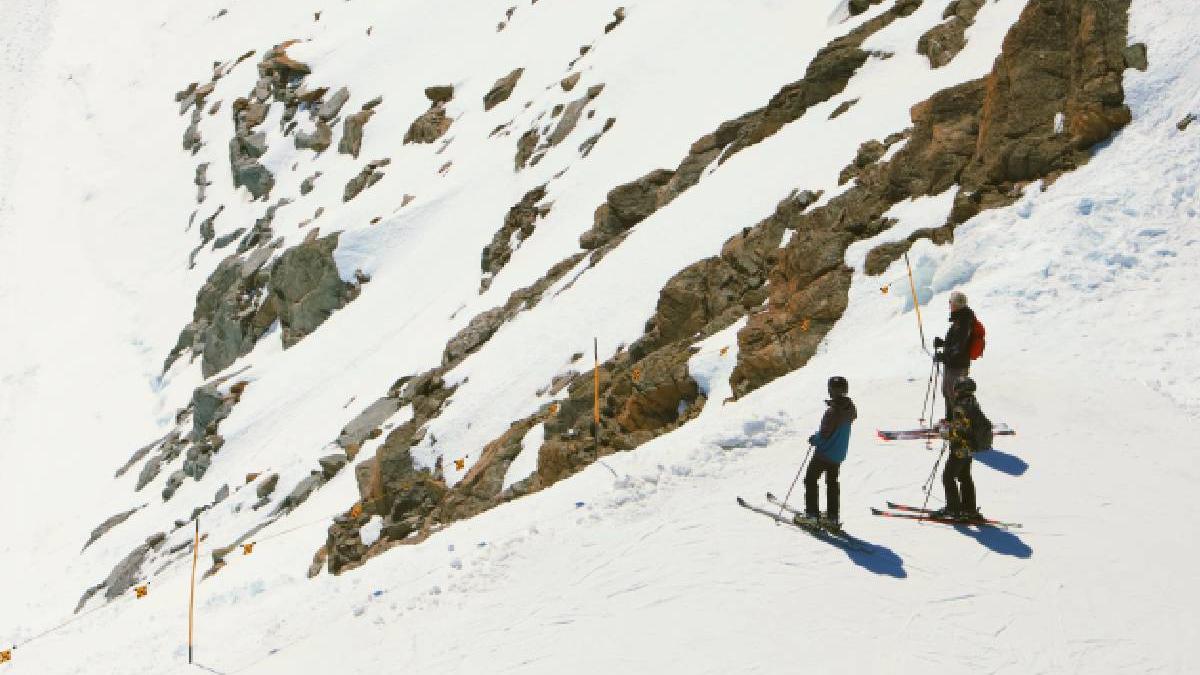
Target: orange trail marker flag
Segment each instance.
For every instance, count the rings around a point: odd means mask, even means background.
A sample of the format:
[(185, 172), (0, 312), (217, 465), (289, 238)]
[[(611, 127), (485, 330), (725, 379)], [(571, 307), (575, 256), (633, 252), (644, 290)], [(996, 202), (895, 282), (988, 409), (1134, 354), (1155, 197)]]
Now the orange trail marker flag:
[(12, 660), (12, 650), (4, 650), (0, 652), (0, 664), (8, 662)]
[(148, 593), (148, 585), (144, 584), (134, 588), (136, 598), (141, 598), (145, 597)]

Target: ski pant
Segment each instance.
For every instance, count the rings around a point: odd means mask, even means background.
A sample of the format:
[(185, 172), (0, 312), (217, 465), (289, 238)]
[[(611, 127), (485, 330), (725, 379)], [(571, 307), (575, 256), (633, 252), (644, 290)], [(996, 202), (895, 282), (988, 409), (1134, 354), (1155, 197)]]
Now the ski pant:
[(840, 464), (827, 460), (819, 454), (814, 453), (804, 478), (805, 492), (805, 509), (808, 514), (815, 514), (819, 512), (819, 493), (818, 482), (822, 474), (825, 475), (828, 505), (827, 513), (829, 518), (833, 520), (838, 520), (840, 501), (840, 487), (838, 479)]
[(955, 456), (954, 451), (950, 451), (950, 455), (946, 463), (942, 478), (945, 491), (945, 497), (947, 509), (952, 512), (965, 511), (973, 514), (977, 509), (975, 488), (970, 470), (973, 459), (969, 454), (962, 458)]
[(952, 403), (954, 399), (954, 387), (958, 379), (969, 374), (969, 363), (966, 367), (959, 368), (948, 365), (943, 366), (942, 392), (945, 406), (945, 420), (950, 421), (952, 412)]

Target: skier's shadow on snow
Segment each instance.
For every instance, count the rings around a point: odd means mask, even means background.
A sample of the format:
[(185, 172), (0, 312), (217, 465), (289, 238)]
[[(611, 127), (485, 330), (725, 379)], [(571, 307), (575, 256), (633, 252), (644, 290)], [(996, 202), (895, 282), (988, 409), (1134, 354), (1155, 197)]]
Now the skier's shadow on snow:
[(992, 469), (1010, 476), (1022, 476), (1029, 468), (1029, 464), (1020, 458), (1000, 450), (993, 448), (987, 451), (978, 453), (974, 455), (976, 461)]
[(884, 546), (870, 542), (854, 536), (849, 536), (849, 545), (836, 541), (831, 537), (818, 537), (818, 538), (843, 551), (853, 563), (873, 573), (901, 579), (908, 577), (902, 559), (895, 552)]
[(997, 553), (1024, 559), (1032, 557), (1032, 548), (1011, 531), (997, 527), (976, 527), (965, 525), (955, 525), (953, 529), (974, 539), (987, 548)]

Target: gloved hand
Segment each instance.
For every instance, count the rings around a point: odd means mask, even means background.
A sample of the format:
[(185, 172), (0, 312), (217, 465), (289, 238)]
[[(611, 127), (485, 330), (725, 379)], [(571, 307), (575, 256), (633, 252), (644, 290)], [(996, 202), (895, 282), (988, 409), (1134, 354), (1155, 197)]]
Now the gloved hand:
[(933, 345), (935, 348), (942, 348), (945, 343), (942, 337), (935, 337), (933, 341)]
[(933, 358), (934, 362), (944, 362), (945, 357), (943, 351), (935, 351)]
[(814, 434), (809, 437), (808, 442), (811, 445), (816, 445), (817, 438), (817, 434)]

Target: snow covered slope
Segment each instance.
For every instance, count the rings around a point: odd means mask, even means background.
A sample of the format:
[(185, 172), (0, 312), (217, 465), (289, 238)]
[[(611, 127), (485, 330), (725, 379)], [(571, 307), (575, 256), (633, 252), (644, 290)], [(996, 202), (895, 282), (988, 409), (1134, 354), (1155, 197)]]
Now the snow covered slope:
[[(966, 28), (963, 51), (939, 69), (915, 51), (946, 3), (928, 0), (864, 38), (869, 55), (841, 90), (814, 103), (796, 121), (703, 167), (697, 184), (656, 205), (599, 261), (575, 256), (612, 189), (679, 162), (708, 133), (762, 105), (804, 71), (830, 41), (885, 18), (895, 4), (875, 4), (856, 17), (846, 2), (198, 2), (165, 6), (129, 2), (13, 4), (21, 39), (6, 42), (0, 91), (20, 100), (5, 110), (0, 174), (0, 650), (18, 645), (4, 671), (13, 673), (186, 673), (190, 518), (200, 513), (202, 572), (215, 550), (245, 537), (253, 547), (198, 584), (197, 662), (216, 672), (1190, 672), (1200, 639), (1192, 440), (1200, 429), (1200, 358), (1196, 354), (1200, 128), (1179, 122), (1200, 111), (1200, 51), (1187, 28), (1200, 24), (1200, 9), (1185, 0), (1132, 0), (1129, 43), (1145, 42), (1150, 66), (1124, 72), (1132, 122), (1053, 182), (1026, 184), (1014, 203), (980, 212), (955, 229), (952, 244), (919, 239), (910, 248), (927, 334), (943, 330), (945, 295), (962, 289), (988, 327), (988, 351), (974, 369), (982, 405), (1019, 430), (974, 467), (984, 513), (1026, 524), (1014, 532), (873, 519), (866, 510), (887, 500), (913, 503), (937, 456), (919, 443), (879, 444), (873, 429), (914, 424), (927, 375), (902, 260), (866, 275), (874, 248), (948, 221), (958, 186), (888, 209), (889, 228), (851, 243), (843, 259), (853, 270), (843, 312), (803, 367), (734, 399), (731, 381), (749, 316), (696, 340), (686, 364), (706, 402), (689, 422), (529, 494), (386, 549), (385, 520), (377, 513), (356, 534), (377, 545), (355, 570), (307, 577), (313, 554), (328, 542), (329, 521), (364, 498), (353, 465), (367, 465), (397, 428), (424, 412), (414, 406), (388, 408), (350, 448), (336, 440), (400, 379), (447, 365), (440, 375), (453, 391), (439, 401), (410, 452), (416, 468), (435, 471), (449, 489), (483, 471), (487, 447), (513, 428), (518, 452), (496, 479), (506, 490), (536, 477), (553, 422), (548, 407), (571, 405), (570, 389), (549, 384), (574, 372), (587, 374), (594, 335), (602, 361), (617, 360), (659, 309), (660, 291), (683, 269), (771, 215), (792, 190), (824, 191), (814, 210), (856, 185), (838, 176), (868, 139), (883, 139), (914, 125), (910, 109), (940, 91), (988, 75), (1012, 26), (1031, 3), (987, 1)], [(181, 328), (195, 319), (196, 293), (274, 205), (266, 241), (246, 244), (273, 259), (340, 231), (333, 256), (344, 296), (315, 326), (278, 317), (212, 378), (188, 352), (163, 371)], [(358, 155), (295, 146), (295, 133), (320, 133), (303, 109), (286, 136), (286, 105), (270, 105), (261, 127), (275, 184), (266, 201), (234, 187), (229, 142), (240, 133), (231, 108), (240, 96), (252, 103), (258, 67), (274, 45), (310, 70), (301, 91), (347, 88), (346, 116), (372, 108)], [(843, 516), (867, 552), (847, 552), (736, 506), (785, 492), (823, 408), (824, 379), (846, 375), (860, 414), (843, 471)], [(133, 451), (174, 430), (179, 413), (206, 381), (230, 407), (209, 467), (161, 497), (173, 473), (193, 452), (165, 467), (135, 491), (145, 458), (114, 479)], [(446, 346), (477, 317), (543, 278), (555, 263), (574, 261), (537, 297), (459, 358), (446, 358)], [(165, 534), (130, 578), (149, 582), (149, 594), (92, 598), (74, 615), (81, 594), (155, 533)], [(223, 73), (204, 100), (194, 154), (179, 147), (193, 110), (181, 115), (172, 94)], [(294, 506), (283, 499), (319, 469), (317, 459), (348, 450), (351, 466)], [(441, 105), (450, 127), (432, 143), (404, 143), (413, 121)], [(505, 227), (513, 205), (545, 185), (530, 234)], [(383, 178), (344, 202), (344, 188), (372, 160)], [(524, 68), (508, 99), (484, 109), (498, 78)], [(493, 274), (480, 252), (501, 240), (512, 254)], [(254, 293), (293, 292), (284, 279), (247, 292), (243, 307), (264, 311)], [(138, 509), (80, 552), (98, 523)], [(204, 201), (197, 202), (196, 165), (208, 162)], [(537, 146), (524, 160), (513, 154), (532, 128)], [(423, 92), (432, 85), (454, 85), (447, 102)], [(266, 476), (279, 482), (256, 509)], [(895, 141), (880, 163), (917, 141)], [(190, 431), (199, 407), (179, 415)]]

